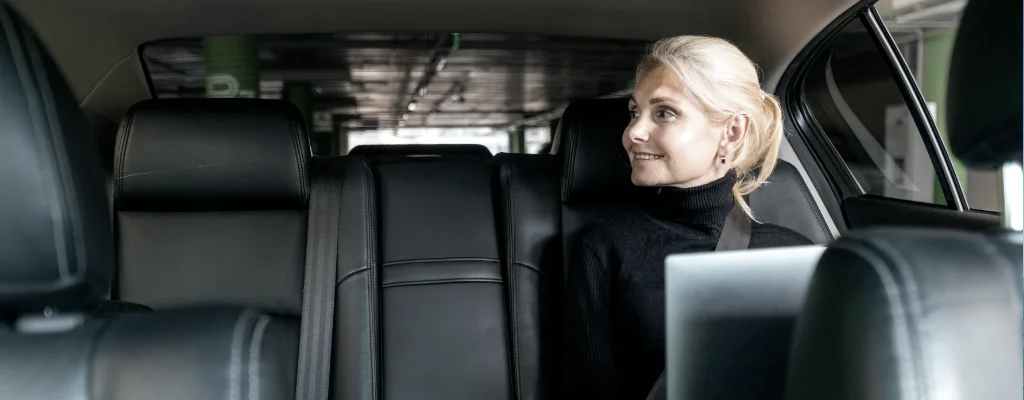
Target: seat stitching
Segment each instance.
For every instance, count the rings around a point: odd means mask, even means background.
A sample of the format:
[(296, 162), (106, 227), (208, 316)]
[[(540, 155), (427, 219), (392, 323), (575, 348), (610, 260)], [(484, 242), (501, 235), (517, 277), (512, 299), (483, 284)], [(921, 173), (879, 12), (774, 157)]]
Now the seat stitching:
[(126, 155), (129, 144), (130, 135), (132, 131), (131, 127), (133, 123), (136, 110), (130, 109), (123, 129), (123, 138), (119, 154), (118, 161), (119, 161), (117, 178), (115, 186), (115, 206), (119, 208), (121, 207), (121, 198), (123, 195), (123, 182), (124, 170), (126, 162)]
[(288, 121), (289, 127), (289, 131), (293, 149), (293, 154), (295, 155), (295, 159), (300, 187), (300, 195), (305, 199), (303, 200), (308, 201), (308, 197), (305, 182), (306, 178), (305, 178), (301, 160), (301, 152), (299, 148), (299, 144), (301, 141), (298, 137), (296, 123), (290, 119)]
[(254, 327), (253, 339), (249, 351), (249, 366), (248, 370), (249, 378), (249, 383), (248, 400), (259, 399), (260, 383), (259, 377), (260, 357), (260, 352), (265, 331), (270, 319), (267, 315), (260, 315)]
[(414, 286), (435, 284), (458, 283), (503, 283), (502, 279), (492, 278), (437, 278), (435, 279), (428, 279), (404, 281), (382, 284), (382, 288), (387, 288), (405, 286)]
[(339, 285), (349, 278), (361, 272), (367, 271), (368, 269), (367, 267), (363, 267), (349, 272), (336, 282), (336, 285)]
[(366, 246), (367, 270), (367, 286), (368, 306), (367, 315), (369, 328), (370, 352), (369, 356), (371, 380), (370, 385), (371, 396), (375, 400), (379, 398), (377, 366), (377, 328), (375, 315), (376, 311), (376, 269), (374, 253), (375, 227), (372, 223), (372, 215), (375, 211), (372, 207), (371, 191), (372, 187), (366, 175), (373, 175), (366, 164), (359, 165), (363, 171), (361, 178), (363, 188), (364, 206), (364, 219)]
[[(894, 324), (893, 331), (897, 361), (901, 370), (912, 373), (914, 369), (914, 352), (909, 311), (904, 304), (903, 295), (893, 273), (889, 268), (891, 264), (886, 260), (882, 251), (871, 243), (863, 240), (854, 239), (845, 243), (838, 244), (836, 248), (842, 248), (864, 257), (882, 284), (885, 295)], [(908, 398), (918, 398), (916, 380), (910, 389), (912, 395)]]
[(819, 226), (826, 235), (826, 236), (831, 243), (834, 239), (831, 232), (828, 228), (823, 217), (818, 209), (816, 204), (811, 197), (809, 189), (803, 180), (803, 179), (798, 172), (797, 176), (800, 189), (805, 201), (810, 205), (816, 220)]
[(239, 400), (241, 387), (240, 382), (241, 354), (240, 343), (243, 339), (241, 337), (244, 333), (243, 326), (243, 322), (250, 318), (255, 313), (251, 310), (247, 309), (240, 313), (233, 330), (231, 350), (230, 355), (231, 359), (230, 363), (228, 395), (228, 400)]
[(506, 184), (504, 191), (508, 209), (505, 217), (508, 222), (507, 254), (508, 262), (509, 282), (507, 286), (509, 295), (510, 307), (510, 323), (512, 327), (512, 334), (511, 341), (513, 353), (513, 368), (512, 372), (513, 388), (516, 398), (521, 397), (519, 375), (520, 363), (518, 327), (519, 327), (516, 291), (517, 285), (515, 259), (516, 240), (514, 195), (512, 173), (512, 164), (506, 163), (502, 167), (503, 172), (502, 177)]
[(429, 263), (449, 263), (474, 262), (501, 263), (502, 260), (486, 258), (463, 258), (454, 257), (450, 258), (434, 258), (414, 259), (390, 261), (383, 264), (386, 267), (412, 264)]

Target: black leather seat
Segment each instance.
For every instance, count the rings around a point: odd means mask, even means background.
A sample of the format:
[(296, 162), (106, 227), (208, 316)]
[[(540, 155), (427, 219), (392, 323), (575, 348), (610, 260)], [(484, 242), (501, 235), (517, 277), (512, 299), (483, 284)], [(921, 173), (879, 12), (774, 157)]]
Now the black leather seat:
[(0, 203), (0, 369), (0, 399), (282, 399), (294, 394), (296, 324), (249, 309), (227, 307), (96, 317), (91, 312), (108, 294), (114, 271), (114, 245), (102, 172), (90, 135), (86, 132), (74, 98), (34, 36), (5, 5), (0, 9), (0, 64), (0, 168)]
[(542, 357), (552, 350), (551, 307), (545, 303), (556, 288), (559, 271), (557, 183), (549, 173), (553, 160), (550, 156), (501, 156), (493, 162), (443, 158), (429, 161), (412, 158), (362, 161), (358, 155), (348, 157), (343, 193), (339, 276), (332, 390), (335, 399), (402, 398), (472, 399), (493, 398), (538, 399), (550, 397), (549, 369)]
[[(990, 233), (910, 228), (906, 229), (875, 229), (851, 232), (828, 249), (817, 266), (798, 325), (788, 382), (788, 399), (954, 400), (965, 399), (1015, 399), (1024, 397), (1024, 350), (1022, 334), (1024, 248), (1020, 231)], [(964, 163), (978, 169), (1021, 161), (1022, 126), (1021, 61), (1019, 54), (990, 49), (1021, 49), (1021, 4), (987, 0), (972, 0), (966, 5), (958, 34), (950, 76), (949, 119), (951, 148)]]
[(309, 189), (310, 151), (301, 115), (292, 104), (282, 101), (231, 99), (171, 99), (145, 101), (131, 108), (123, 122), (117, 143), (114, 194), (118, 260), (118, 299), (141, 304), (158, 310), (199, 304), (249, 306), (296, 317), (301, 310)]
[(400, 161), (407, 158), (430, 159), (442, 158), (446, 160), (458, 159), (468, 161), (486, 161), (492, 159), (492, 154), (485, 146), (474, 144), (449, 144), (433, 145), (413, 144), (403, 145), (359, 145), (350, 150), (349, 155), (369, 157), (379, 160)]
[[(596, 218), (634, 206), (632, 196), (636, 189), (630, 182), (630, 164), (621, 144), (621, 135), (629, 122), (628, 99), (594, 99), (574, 102), (565, 111), (557, 130), (555, 152), (562, 158), (562, 174), (563, 230), (567, 252), (571, 250), (570, 246), (579, 230)], [(759, 220), (792, 229), (819, 244), (830, 243), (833, 238), (805, 183), (794, 166), (780, 159), (767, 184), (749, 195), (749, 202), (754, 214)]]

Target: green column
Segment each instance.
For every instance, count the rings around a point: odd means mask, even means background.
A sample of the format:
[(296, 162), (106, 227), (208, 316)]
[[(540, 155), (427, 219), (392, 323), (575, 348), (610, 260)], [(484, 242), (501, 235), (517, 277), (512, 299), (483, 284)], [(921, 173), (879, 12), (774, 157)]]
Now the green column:
[(509, 131), (509, 153), (525, 153), (525, 126), (519, 126)]
[[(924, 38), (923, 62), (923, 75), (921, 79), (921, 89), (926, 101), (936, 103), (935, 121), (942, 139), (948, 150), (949, 144), (946, 129), (945, 115), (949, 68), (957, 29), (950, 29), (941, 33)], [(966, 189), (966, 170), (960, 161), (951, 154), (949, 154), (961, 186)], [(946, 204), (945, 198), (940, 185), (936, 182), (934, 198), (937, 204)]]
[(246, 98), (257, 98), (259, 94), (259, 57), (257, 40), (254, 36), (240, 35), (228, 35), (224, 36), (211, 36), (203, 39), (205, 68), (206, 97), (231, 98), (235, 97)]

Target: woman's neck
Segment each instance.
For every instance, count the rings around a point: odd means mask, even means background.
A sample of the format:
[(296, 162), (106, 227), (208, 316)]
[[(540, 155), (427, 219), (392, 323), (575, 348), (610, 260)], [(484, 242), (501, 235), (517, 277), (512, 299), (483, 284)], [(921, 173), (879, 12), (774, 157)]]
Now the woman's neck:
[(654, 218), (669, 220), (680, 223), (704, 226), (718, 226), (722, 224), (735, 203), (732, 190), (736, 182), (735, 173), (729, 172), (723, 177), (709, 183), (689, 188), (667, 187), (658, 187), (647, 190), (649, 194), (645, 203), (645, 210)]

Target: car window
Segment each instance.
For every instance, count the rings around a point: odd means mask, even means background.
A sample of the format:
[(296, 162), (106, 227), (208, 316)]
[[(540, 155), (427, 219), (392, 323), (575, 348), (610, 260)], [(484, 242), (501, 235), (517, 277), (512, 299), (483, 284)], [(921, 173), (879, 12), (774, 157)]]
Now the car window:
[(647, 41), (520, 34), (466, 33), (437, 33), (368, 33), (256, 35), (234, 35), (160, 40), (144, 44), (141, 54), (156, 98), (207, 97), (239, 97), (290, 100), (304, 113), (315, 153), (325, 155), (345, 154), (352, 147), (365, 144), (481, 144), (493, 152), (540, 152), (549, 148), (553, 123), (570, 100), (628, 94), (637, 60), (646, 47)]
[[(852, 180), (850, 189), (856, 194), (866, 194), (917, 202), (945, 205), (946, 201), (937, 179), (940, 175), (929, 153), (923, 138), (889, 66), (886, 56), (879, 48), (861, 19), (854, 19), (831, 39), (811, 63), (804, 78), (801, 93), (809, 115), (824, 134), (829, 144)], [(934, 103), (928, 106), (934, 110)]]
[[(943, 2), (925, 5), (906, 3), (902, 5), (883, 2), (878, 4), (878, 10), (887, 28), (891, 33), (919, 85), (924, 99), (933, 106), (933, 114), (937, 128), (942, 138), (946, 140), (945, 108), (949, 71), (957, 29), (966, 2)], [(997, 211), (999, 207), (1000, 180), (996, 171), (974, 169), (964, 166), (953, 154), (949, 154), (970, 210)]]

